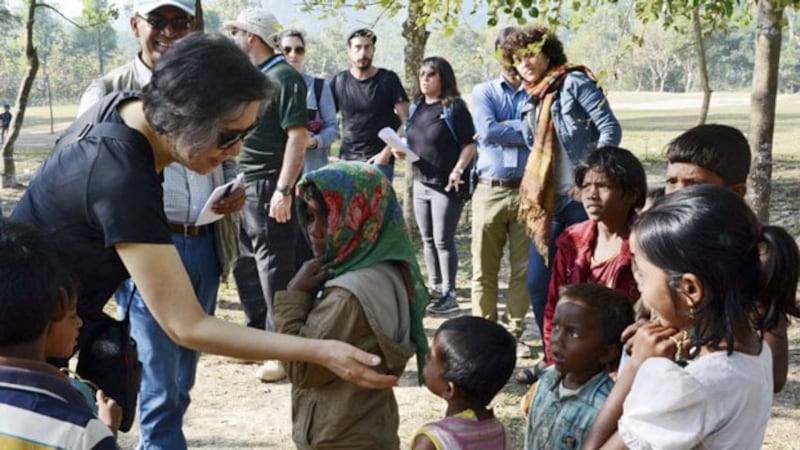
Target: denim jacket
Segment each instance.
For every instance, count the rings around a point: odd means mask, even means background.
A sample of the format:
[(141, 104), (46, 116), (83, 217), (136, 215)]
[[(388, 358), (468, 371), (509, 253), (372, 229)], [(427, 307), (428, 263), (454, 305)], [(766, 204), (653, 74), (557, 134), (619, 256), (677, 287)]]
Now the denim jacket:
[[(593, 149), (607, 145), (618, 145), (622, 137), (622, 131), (618, 121), (614, 115), (604, 94), (588, 76), (579, 71), (570, 71), (565, 77), (551, 108), (551, 114), (559, 144), (565, 150), (573, 164), (577, 165)], [(525, 112), (523, 132), (527, 144), (532, 148), (537, 116), (535, 105), (537, 98), (532, 98)]]

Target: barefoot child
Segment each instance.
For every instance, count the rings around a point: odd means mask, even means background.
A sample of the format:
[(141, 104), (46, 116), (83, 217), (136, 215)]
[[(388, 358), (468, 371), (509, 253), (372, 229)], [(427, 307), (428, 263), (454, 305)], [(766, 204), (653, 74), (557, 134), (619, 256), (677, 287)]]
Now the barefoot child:
[(494, 417), (492, 409), (486, 407), (509, 379), (516, 363), (516, 342), (514, 337), (499, 324), (479, 317), (463, 316), (445, 321), (435, 333), (431, 351), (426, 361), (424, 372), (426, 385), (430, 391), (446, 400), (448, 405), (445, 419), (427, 424), (417, 431), (412, 440), (413, 450), (506, 450), (511, 448), (508, 432), (500, 421)]
[(576, 169), (574, 181), (580, 190), (581, 201), (589, 219), (568, 228), (557, 238), (557, 248), (545, 307), (543, 337), (547, 361), (540, 361), (534, 369), (525, 369), (517, 375), (518, 381), (531, 384), (546, 366), (552, 363), (549, 346), (553, 318), (561, 287), (569, 284), (584, 283), (597, 283), (620, 291), (632, 304), (640, 297), (632, 274), (630, 254), (627, 242), (630, 224), (636, 213), (636, 209), (643, 206), (647, 192), (646, 175), (640, 162), (630, 151), (616, 147), (603, 147), (591, 152)]
[[(594, 424), (584, 448), (660, 448), (757, 449), (761, 447), (773, 399), (772, 356), (760, 333), (774, 326), (781, 315), (800, 316), (795, 294), (798, 281), (798, 248), (789, 234), (780, 227), (761, 225), (746, 203), (730, 189), (709, 185), (689, 187), (660, 199), (637, 219), (630, 238), (636, 277), (643, 301), (649, 307), (655, 320), (639, 328), (632, 339), (632, 354)], [(675, 362), (689, 359), (685, 366)]]
[(598, 284), (575, 284), (562, 287), (552, 323), (552, 334), (549, 348), (555, 363), (541, 374), (529, 411), (526, 430), (525, 449), (530, 450), (562, 448), (580, 448), (585, 436), (613, 386), (613, 382), (609, 375), (609, 368), (619, 358), (621, 351), (620, 333), (634, 321), (633, 310), (627, 298), (620, 292)]

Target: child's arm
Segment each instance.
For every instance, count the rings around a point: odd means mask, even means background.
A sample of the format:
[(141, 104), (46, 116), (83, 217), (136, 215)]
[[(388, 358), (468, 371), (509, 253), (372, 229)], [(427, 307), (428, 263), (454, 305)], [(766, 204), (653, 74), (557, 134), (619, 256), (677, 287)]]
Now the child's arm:
[(96, 402), (98, 410), (98, 417), (111, 431), (116, 439), (118, 431), (122, 418), (122, 411), (120, 406), (111, 398), (106, 396), (102, 390), (96, 390)]
[(654, 356), (664, 356), (674, 354), (675, 350), (675, 343), (668, 338), (676, 334), (677, 330), (650, 323), (638, 329), (633, 339), (634, 344), (632, 357), (620, 373), (614, 387), (599, 412), (584, 442), (583, 449), (587, 450), (603, 448), (626, 448), (617, 431), (617, 424), (623, 413), (623, 404), (633, 385), (634, 380), (642, 363), (648, 358)]
[(414, 436), (412, 446), (412, 450), (438, 450), (434, 443), (423, 433), (419, 433)]
[(769, 330), (765, 330), (763, 334), (764, 340), (770, 348), (773, 358), (773, 389), (774, 393), (780, 392), (783, 388), (786, 382), (788, 373), (788, 349), (787, 326), (787, 319), (785, 315), (781, 315), (778, 324), (773, 328)]
[[(345, 289), (335, 287), (324, 291), (324, 298), (315, 303), (312, 294), (326, 277), (319, 275), (319, 263), (313, 260), (305, 263), (288, 285), (288, 290), (276, 293), (274, 304), (274, 318), (277, 333), (317, 339), (331, 339), (348, 343), (360, 348), (371, 348), (378, 351), (376, 339), (358, 299)], [(289, 380), (297, 387), (316, 387), (335, 381), (340, 378), (320, 365), (298, 361), (284, 363)]]

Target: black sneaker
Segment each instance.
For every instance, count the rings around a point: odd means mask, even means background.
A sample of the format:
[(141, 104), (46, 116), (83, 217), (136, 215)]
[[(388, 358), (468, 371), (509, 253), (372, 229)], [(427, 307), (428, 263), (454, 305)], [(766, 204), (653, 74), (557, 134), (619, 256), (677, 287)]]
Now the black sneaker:
[(440, 290), (441, 289), (431, 288), (429, 290), (429, 295), (431, 299), (436, 299), (438, 300), (442, 295), (442, 294)]
[(451, 293), (443, 295), (439, 298), (432, 304), (428, 305), (427, 310), (431, 315), (444, 315), (452, 313), (459, 311), (459, 307), (454, 294)]

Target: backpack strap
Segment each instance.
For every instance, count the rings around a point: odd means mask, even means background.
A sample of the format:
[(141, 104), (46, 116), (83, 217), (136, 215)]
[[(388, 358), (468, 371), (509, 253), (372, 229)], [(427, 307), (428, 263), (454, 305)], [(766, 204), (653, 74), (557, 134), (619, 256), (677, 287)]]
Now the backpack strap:
[(317, 109), (319, 112), (320, 108), (320, 105), (324, 80), (325, 79), (319, 78), (314, 78), (314, 90), (315, 98), (317, 105)]

